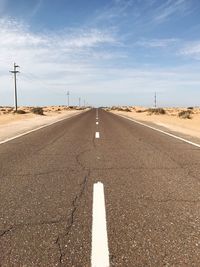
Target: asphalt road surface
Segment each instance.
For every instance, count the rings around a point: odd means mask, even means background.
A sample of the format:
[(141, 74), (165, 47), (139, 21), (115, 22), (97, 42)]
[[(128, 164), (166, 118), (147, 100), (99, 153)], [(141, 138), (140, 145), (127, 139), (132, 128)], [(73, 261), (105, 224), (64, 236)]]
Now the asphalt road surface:
[[(95, 235), (92, 230), (94, 217), (93, 210), (97, 209), (95, 213), (100, 216), (96, 221), (99, 227), (96, 234), (103, 238), (107, 234), (107, 243), (109, 251), (109, 266), (200, 266), (200, 152), (199, 148), (107, 112), (94, 109), (11, 141), (0, 145), (0, 266), (25, 266), (29, 267), (44, 266), (87, 266), (91, 266), (92, 248), (92, 241)], [(93, 207), (93, 185), (101, 182), (104, 189), (106, 220), (101, 217), (102, 212), (98, 206)], [(98, 252), (106, 251), (106, 237), (103, 244), (99, 243)], [(92, 267), (107, 267), (97, 261)], [(97, 203), (101, 192), (97, 190)], [(105, 222), (108, 232), (102, 226)]]

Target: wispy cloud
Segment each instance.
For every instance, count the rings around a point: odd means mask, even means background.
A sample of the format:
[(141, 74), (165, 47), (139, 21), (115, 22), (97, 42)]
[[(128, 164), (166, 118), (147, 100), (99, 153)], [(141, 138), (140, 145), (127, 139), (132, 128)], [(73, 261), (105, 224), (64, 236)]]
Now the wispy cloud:
[(158, 15), (155, 15), (154, 19), (161, 22), (166, 20), (172, 16), (173, 16), (178, 13), (180, 14), (184, 14), (188, 12), (189, 10), (190, 3), (188, 1), (184, 0), (168, 0), (163, 4), (158, 7), (156, 13), (157, 11)]
[[(12, 77), (9, 73), (14, 61), (21, 66), (21, 73), (18, 80), (21, 94), (29, 100), (25, 103), (33, 104), (38, 103), (46, 104), (47, 99), (52, 99), (52, 103), (56, 103), (56, 97), (61, 98), (68, 87), (75, 94), (82, 94), (94, 95), (94, 99), (104, 98), (111, 104), (112, 98), (114, 103), (116, 95), (120, 95), (119, 102), (125, 93), (129, 100), (131, 95), (151, 95), (156, 90), (172, 96), (176, 92), (191, 87), (196, 88), (200, 87), (199, 70), (190, 66), (182, 68), (177, 67), (182, 63), (175, 62), (176, 67), (172, 68), (170, 60), (175, 61), (178, 52), (184, 57), (200, 58), (200, 42), (189, 42), (185, 44), (180, 38), (166, 33), (152, 30), (152, 25), (156, 27), (158, 22), (165, 21), (173, 15), (186, 10), (180, 6), (185, 6), (184, 0), (169, 0), (162, 4), (155, 0), (147, 1), (136, 0), (138, 1), (113, 0), (113, 4), (100, 10), (95, 18), (90, 19), (90, 23), (84, 27), (80, 25), (75, 28), (63, 28), (58, 31), (33, 32), (29, 26), (25, 23), (9, 19), (0, 19), (0, 29), (1, 99), (8, 99), (7, 104), (12, 98)], [(35, 92), (37, 92), (39, 100), (34, 102)], [(157, 16), (157, 21), (153, 20)], [(162, 29), (162, 24), (158, 24)], [(168, 50), (170, 55), (168, 60)], [(46, 96), (48, 91), (48, 98)]]
[(39, 11), (43, 3), (43, 0), (37, 0), (35, 5), (31, 11), (30, 16), (30, 17), (34, 17)]
[(73, 48), (95, 47), (104, 44), (115, 44), (118, 42), (117, 41), (113, 35), (108, 31), (103, 31), (96, 29), (90, 29), (86, 30), (87, 29), (79, 31), (78, 31), (74, 33), (66, 33), (65, 41), (64, 39), (62, 42), (62, 46), (64, 46), (69, 48)]
[(194, 58), (192, 59), (200, 60), (200, 40), (198, 41), (188, 42), (188, 43), (184, 45), (182, 49), (180, 49), (179, 54), (189, 58)]
[(97, 12), (95, 19), (98, 22), (107, 21), (115, 19), (117, 19), (120, 17), (125, 17), (128, 13), (131, 7), (132, 8), (134, 5), (134, 1), (132, 0), (114, 0), (114, 1), (108, 4), (107, 4), (105, 8)]
[(3, 67), (1, 74), (1, 88), (11, 88), (12, 84), (9, 78), (9, 71), (15, 61), (21, 66), (21, 75), (20, 73), (21, 90), (27, 93), (32, 91), (35, 86), (44, 88), (48, 86), (50, 90), (55, 90), (62, 91), (66, 84), (70, 84), (75, 87), (78, 83), (78, 91), (86, 81), (91, 81), (98, 76), (97, 65), (119, 56), (116, 52), (105, 50), (106, 46), (113, 47), (119, 43), (114, 33), (108, 29), (104, 30), (100, 30), (96, 28), (91, 28), (65, 29), (61, 32), (37, 33), (32, 32), (27, 25), (11, 19), (5, 18), (0, 20), (0, 63)]
[(118, 43), (114, 35), (107, 30), (104, 31), (93, 28), (89, 29), (85, 28), (86, 29), (66, 29), (60, 33), (50, 32), (47, 34), (35, 34), (30, 31), (24, 24), (14, 20), (9, 19), (0, 19), (0, 46), (3, 47), (8, 45), (17, 46), (22, 46), (23, 48), (28, 46), (32, 46), (32, 48), (35, 48), (35, 45), (46, 45), (47, 47), (52, 46), (60, 46), (75, 49), (75, 48), (92, 47), (98, 46), (102, 44), (107, 44), (105, 43), (113, 44)]
[(155, 39), (145, 40), (141, 40), (137, 42), (136, 41), (136, 45), (141, 46), (148, 48), (165, 48), (176, 44), (179, 40), (175, 38), (171, 38), (169, 39)]

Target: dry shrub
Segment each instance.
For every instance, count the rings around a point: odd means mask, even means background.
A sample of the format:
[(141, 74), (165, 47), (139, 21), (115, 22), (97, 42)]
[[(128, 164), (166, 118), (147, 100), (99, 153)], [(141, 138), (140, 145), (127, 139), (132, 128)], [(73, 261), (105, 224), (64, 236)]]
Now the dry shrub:
[(146, 111), (148, 111), (149, 115), (155, 114), (156, 115), (161, 115), (159, 114), (163, 115), (167, 113), (166, 112), (165, 109), (161, 108), (150, 108)]
[(119, 111), (131, 112), (131, 109), (127, 107), (122, 108), (124, 107), (120, 107), (116, 109)]
[(113, 106), (112, 105), (111, 110), (118, 110), (118, 107)]
[(144, 110), (139, 109), (135, 111), (138, 113), (146, 112), (148, 110), (144, 109)]
[(35, 107), (31, 109), (31, 112), (38, 115), (44, 115), (44, 113), (43, 108), (39, 107)]
[(191, 117), (192, 111), (190, 110), (182, 110), (184, 111), (180, 111), (178, 114), (179, 118), (186, 119), (191, 119)]
[(16, 111), (15, 109), (14, 113), (17, 114), (26, 114), (26, 111), (22, 110), (18, 110)]

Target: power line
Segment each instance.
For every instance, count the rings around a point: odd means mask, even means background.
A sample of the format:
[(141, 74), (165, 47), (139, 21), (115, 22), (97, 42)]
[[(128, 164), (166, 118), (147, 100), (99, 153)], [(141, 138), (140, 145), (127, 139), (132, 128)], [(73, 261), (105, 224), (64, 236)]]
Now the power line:
[(18, 72), (19, 74), (19, 71), (17, 71), (17, 67), (18, 68), (20, 67), (14, 63), (14, 70), (13, 71), (9, 71), (14, 74), (14, 85), (15, 99), (15, 110), (17, 113), (18, 106), (17, 91), (17, 83), (16, 79), (17, 81), (16, 76)]

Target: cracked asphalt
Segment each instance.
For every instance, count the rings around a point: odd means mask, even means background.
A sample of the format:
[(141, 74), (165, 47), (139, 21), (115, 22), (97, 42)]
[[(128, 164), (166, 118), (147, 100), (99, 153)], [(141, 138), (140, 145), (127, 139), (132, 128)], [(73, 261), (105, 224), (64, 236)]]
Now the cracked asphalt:
[[(99, 125), (96, 125), (96, 111), (94, 109), (11, 141), (0, 146), (0, 266), (68, 266), (73, 267), (90, 266), (91, 251), (92, 199), (93, 183), (100, 181), (104, 184), (106, 205), (107, 225), (110, 259), (110, 266), (200, 266), (200, 150), (193, 146), (99, 109)], [(100, 139), (95, 139), (95, 131), (100, 131)]]

